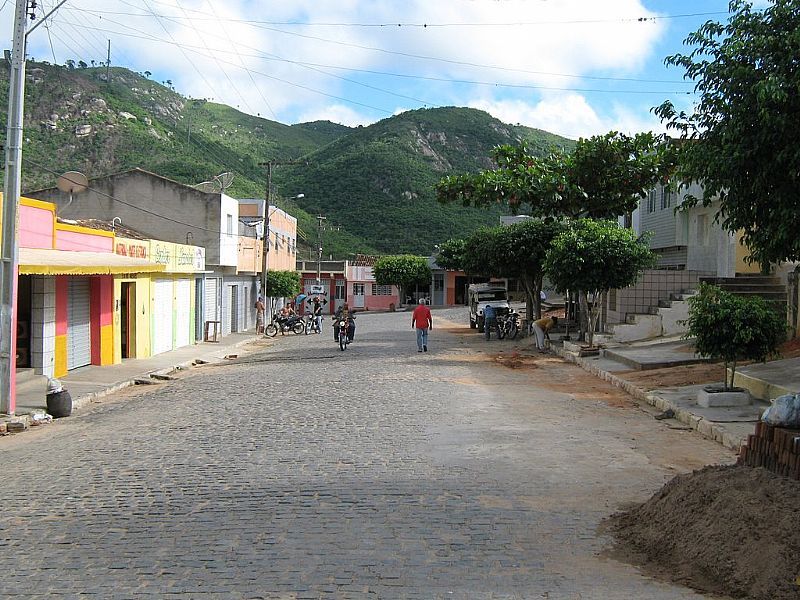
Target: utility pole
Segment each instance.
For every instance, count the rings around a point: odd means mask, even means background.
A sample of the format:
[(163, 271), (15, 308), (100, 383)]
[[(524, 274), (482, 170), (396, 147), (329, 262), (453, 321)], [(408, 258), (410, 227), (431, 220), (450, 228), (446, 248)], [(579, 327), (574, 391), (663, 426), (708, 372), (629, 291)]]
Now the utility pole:
[(15, 410), (15, 376), (16, 332), (14, 326), (16, 306), (16, 295), (18, 260), (17, 234), (18, 228), (18, 210), (21, 182), (21, 169), (25, 71), (25, 41), (28, 0), (17, 0), (15, 16), (9, 82), (9, 97), (5, 162), (5, 178), (2, 217), (2, 239), (0, 253), (0, 336), (0, 413), (13, 415)]
[(107, 84), (111, 84), (110, 68), (111, 46), (111, 42), (109, 38), (108, 42), (107, 51), (106, 75), (107, 79), (106, 80)]
[(323, 247), (322, 245), (323, 222), (327, 217), (320, 215), (317, 216), (318, 222), (318, 236), (317, 259), (317, 269), (316, 282), (318, 286), (321, 282), (321, 264)]
[(265, 197), (266, 204), (263, 224), (262, 243), (262, 262), (261, 285), (261, 294), (266, 301), (268, 262), (270, 227), (270, 217), (271, 185), (273, 166), (288, 165), (307, 164), (307, 161), (285, 160), (269, 160), (258, 165), (267, 168), (267, 183)]

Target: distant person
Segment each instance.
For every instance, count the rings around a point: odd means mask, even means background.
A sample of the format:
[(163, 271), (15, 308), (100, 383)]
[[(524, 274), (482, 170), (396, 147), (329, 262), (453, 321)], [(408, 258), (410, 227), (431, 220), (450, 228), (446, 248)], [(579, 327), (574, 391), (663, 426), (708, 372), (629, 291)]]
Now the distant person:
[(418, 352), (428, 352), (427, 342), (429, 330), (432, 329), (432, 316), (424, 298), (420, 298), (418, 305), (414, 310), (412, 314), (412, 328), (416, 328), (416, 333)]
[(541, 318), (533, 322), (532, 327), (534, 333), (536, 337), (536, 341), (537, 349), (541, 352), (546, 352), (545, 343), (545, 338), (550, 342), (549, 331), (556, 326), (558, 319), (554, 315), (553, 317), (547, 317)]
[(489, 304), (488, 303), (484, 309), (484, 333), (486, 341), (490, 341), (491, 329), (495, 330), (499, 340), (500, 332), (499, 325), (497, 321), (497, 313), (496, 308)]
[(319, 297), (314, 297), (312, 304), (312, 314), (314, 326), (316, 332), (321, 334), (323, 305), (320, 301)]
[(259, 334), (264, 333), (265, 307), (264, 298), (261, 296), (259, 296), (255, 304), (256, 314), (256, 333)]
[[(350, 311), (348, 303), (346, 302), (336, 311), (335, 320), (336, 325), (343, 320), (348, 323), (347, 332), (348, 341), (353, 341), (355, 330), (355, 320), (353, 315), (354, 313)], [(334, 327), (334, 341), (338, 341), (338, 327)]]

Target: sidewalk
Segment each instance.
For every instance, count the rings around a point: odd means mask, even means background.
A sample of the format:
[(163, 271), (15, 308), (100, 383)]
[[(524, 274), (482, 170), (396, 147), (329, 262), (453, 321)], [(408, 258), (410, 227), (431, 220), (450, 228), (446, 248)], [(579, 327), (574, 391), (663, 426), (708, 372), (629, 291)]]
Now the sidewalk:
[[(70, 393), (73, 403), (73, 412), (86, 406), (97, 398), (136, 384), (137, 380), (156, 380), (150, 376), (168, 375), (178, 369), (191, 367), (196, 361), (211, 362), (222, 362), (228, 354), (236, 354), (238, 348), (266, 338), (259, 336), (252, 332), (244, 332), (225, 335), (219, 343), (203, 342), (142, 359), (127, 359), (120, 364), (105, 366), (86, 366), (71, 371), (59, 380)], [(32, 424), (32, 414), (46, 412), (46, 400), (44, 391), (25, 386), (17, 396), (15, 416), (0, 415), (0, 432), (4, 432), (9, 423), (21, 423), (26, 428)]]
[(632, 344), (619, 348), (604, 350), (601, 356), (581, 357), (560, 345), (552, 347), (558, 355), (624, 390), (635, 398), (652, 406), (653, 415), (671, 410), (675, 417), (664, 420), (690, 428), (734, 451), (738, 451), (754, 428), (762, 413), (770, 405), (769, 400), (780, 394), (800, 391), (800, 379), (797, 375), (800, 359), (775, 360), (765, 364), (748, 365), (737, 370), (736, 385), (749, 389), (754, 398), (752, 406), (704, 408), (697, 405), (696, 394), (704, 385), (696, 385), (646, 390), (627, 380), (625, 375), (640, 369), (650, 369), (677, 366), (689, 364), (693, 359), (685, 353), (675, 352), (675, 340), (662, 343), (652, 343)]

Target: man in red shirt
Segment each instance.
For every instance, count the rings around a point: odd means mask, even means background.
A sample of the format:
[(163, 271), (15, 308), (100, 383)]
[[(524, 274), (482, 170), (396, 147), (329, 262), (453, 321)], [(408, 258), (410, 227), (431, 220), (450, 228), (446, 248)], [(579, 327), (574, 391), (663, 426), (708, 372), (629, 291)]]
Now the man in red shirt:
[(425, 304), (425, 300), (421, 298), (418, 305), (414, 310), (412, 314), (412, 328), (416, 328), (418, 352), (427, 352), (428, 331), (432, 328), (432, 319), (430, 310)]

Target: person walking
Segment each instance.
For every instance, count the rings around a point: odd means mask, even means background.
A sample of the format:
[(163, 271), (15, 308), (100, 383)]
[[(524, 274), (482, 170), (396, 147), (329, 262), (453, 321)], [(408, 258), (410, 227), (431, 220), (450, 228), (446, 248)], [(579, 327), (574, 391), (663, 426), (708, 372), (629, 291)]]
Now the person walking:
[(554, 316), (552, 317), (546, 317), (538, 319), (532, 323), (532, 329), (536, 339), (537, 350), (542, 353), (546, 352), (545, 343), (545, 339), (546, 337), (549, 343), (549, 331), (557, 325), (558, 318)]
[(414, 310), (412, 314), (412, 321), (411, 326), (416, 329), (416, 335), (418, 352), (428, 352), (427, 342), (429, 330), (432, 329), (432, 318), (430, 310), (426, 304), (424, 298), (420, 298), (418, 305)]
[(495, 330), (499, 340), (500, 334), (499, 325), (496, 318), (497, 314), (496, 308), (489, 304), (488, 303), (484, 309), (484, 333), (486, 341), (490, 341), (491, 329)]

